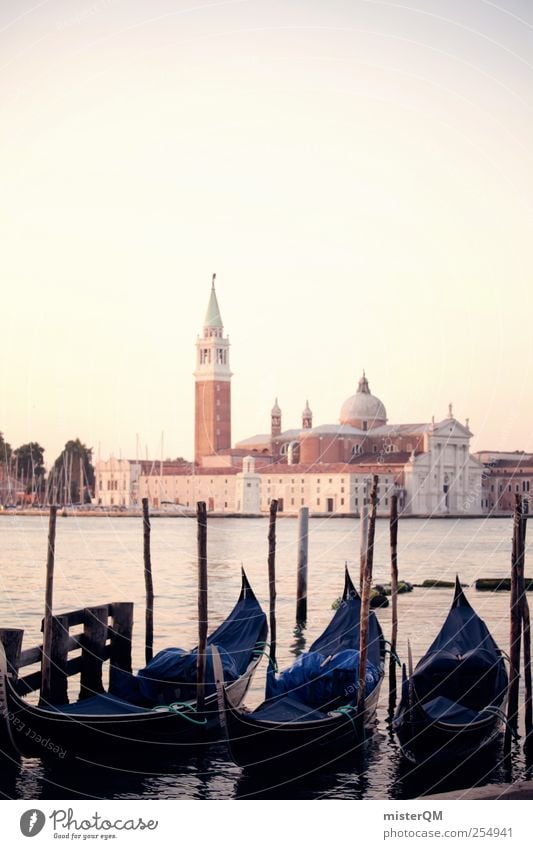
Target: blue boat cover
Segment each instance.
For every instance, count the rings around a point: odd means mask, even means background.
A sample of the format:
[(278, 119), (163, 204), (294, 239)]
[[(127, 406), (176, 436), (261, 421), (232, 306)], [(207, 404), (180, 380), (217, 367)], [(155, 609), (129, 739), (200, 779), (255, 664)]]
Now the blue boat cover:
[(57, 706), (46, 705), (46, 709), (64, 714), (73, 715), (110, 715), (141, 714), (145, 713), (146, 709), (130, 703), (124, 700), (106, 693), (103, 693), (74, 703)]
[[(196, 697), (197, 647), (191, 651), (174, 647), (161, 650), (137, 675), (115, 670), (115, 692), (122, 700), (145, 707), (168, 704), (177, 701), (194, 701)], [(267, 628), (266, 617), (243, 573), (243, 583), (240, 597), (229, 616), (207, 639), (208, 649), (206, 663), (205, 694), (209, 696), (215, 693), (211, 646), (216, 645), (221, 657), (225, 682), (230, 683), (241, 677), (254, 657), (254, 652), (262, 650), (263, 646), (258, 646), (258, 641), (266, 639)]]
[[(357, 693), (358, 683), (360, 652), (355, 649), (343, 649), (334, 655), (327, 657), (317, 651), (311, 651), (300, 656), (292, 666), (282, 672), (277, 678), (272, 676), (270, 682), (270, 698), (285, 694), (289, 694), (313, 709), (327, 706), (331, 709), (335, 706), (352, 702)], [(368, 660), (366, 671), (366, 681), (365, 694), (370, 693), (379, 683), (381, 676), (380, 668)]]
[(431, 720), (437, 722), (441, 721), (450, 724), (464, 725), (472, 722), (476, 720), (479, 714), (476, 710), (470, 709), (443, 696), (439, 696), (429, 701), (424, 703), (424, 711)]
[[(470, 723), (476, 715), (490, 705), (499, 705), (507, 688), (508, 678), (501, 654), (485, 623), (473, 610), (457, 581), (456, 594), (451, 609), (439, 633), (424, 656), (417, 665), (412, 677), (413, 690), (418, 704), (432, 720), (437, 720), (441, 711), (443, 721)], [(451, 704), (456, 705), (452, 711)]]
[(324, 711), (311, 709), (308, 705), (286, 694), (282, 699), (266, 701), (258, 708), (250, 714), (250, 718), (268, 721), (282, 722), (307, 721), (325, 719), (327, 715)]
[[(197, 649), (190, 651), (179, 648), (167, 648), (157, 653), (147, 666), (139, 671), (137, 679), (141, 699), (146, 704), (168, 704), (174, 701), (190, 701), (196, 699), (197, 663)], [(235, 658), (222, 646), (217, 646), (221, 659), (226, 685), (238, 679), (239, 673)], [(210, 695), (215, 692), (211, 642), (207, 650), (205, 695)]]
[[(325, 630), (311, 646), (309, 652), (301, 655), (292, 665), (277, 676), (271, 666), (267, 672), (266, 695), (267, 701), (252, 714), (256, 718), (268, 718), (275, 721), (303, 721), (318, 717), (312, 712), (328, 711), (344, 705), (354, 704), (357, 698), (357, 688), (360, 654), (359, 650), (361, 601), (347, 573), (343, 598), (331, 621)], [(370, 693), (380, 682), (382, 675), (383, 635), (375, 614), (371, 610), (369, 619), (366, 694)], [(324, 712), (320, 718), (326, 717)]]

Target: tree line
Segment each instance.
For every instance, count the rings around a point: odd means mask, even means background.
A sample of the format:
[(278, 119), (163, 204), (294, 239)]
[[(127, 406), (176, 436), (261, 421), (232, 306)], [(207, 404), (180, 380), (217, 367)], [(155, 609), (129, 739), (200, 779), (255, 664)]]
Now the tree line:
[(0, 505), (10, 505), (18, 503), (37, 504), (57, 503), (61, 504), (78, 503), (90, 503), (94, 492), (94, 468), (92, 462), (93, 449), (88, 447), (78, 438), (68, 441), (47, 474), (44, 459), (45, 449), (37, 442), (30, 442), (13, 449), (0, 431)]

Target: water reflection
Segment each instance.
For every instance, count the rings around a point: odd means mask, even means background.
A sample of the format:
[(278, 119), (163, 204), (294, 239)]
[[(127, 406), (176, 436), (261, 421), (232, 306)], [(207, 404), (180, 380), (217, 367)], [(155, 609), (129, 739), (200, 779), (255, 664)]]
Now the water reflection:
[(290, 647), (290, 653), (297, 657), (302, 654), (305, 650), (306, 644), (306, 639), (305, 635), (306, 625), (298, 625), (294, 627), (293, 635), (294, 639)]
[(398, 745), (393, 743), (392, 748), (396, 750), (390, 760), (394, 765), (392, 780), (388, 788), (389, 797), (399, 799), (408, 799), (426, 795), (444, 793), (494, 783), (506, 781), (501, 739), (492, 747), (480, 752), (476, 752), (457, 765), (437, 761), (424, 765), (413, 765), (401, 756)]

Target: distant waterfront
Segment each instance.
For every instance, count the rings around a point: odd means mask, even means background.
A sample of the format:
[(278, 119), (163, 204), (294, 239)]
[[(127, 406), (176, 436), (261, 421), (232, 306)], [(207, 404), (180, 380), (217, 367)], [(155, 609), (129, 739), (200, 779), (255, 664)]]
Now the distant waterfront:
[[(142, 518), (142, 509), (122, 508), (112, 509), (108, 508), (80, 509), (68, 507), (60, 509), (64, 517), (89, 518)], [(481, 514), (462, 516), (451, 515), (447, 516), (440, 516), (406, 514), (402, 516), (402, 520), (425, 520), (429, 519), (442, 520), (479, 520), (509, 518), (513, 513), (492, 515)], [(195, 510), (176, 505), (175, 509), (166, 511), (158, 509), (149, 511), (152, 518), (182, 518), (191, 519), (195, 517)], [(233, 513), (212, 511), (207, 514), (211, 519), (255, 519), (268, 518), (268, 513)], [(15, 514), (19, 516), (30, 517), (40, 516), (48, 513), (48, 507), (24, 509), (16, 508), (7, 508), (0, 511), (0, 517)], [(332, 514), (324, 513), (310, 513), (310, 517), (321, 520), (359, 520), (359, 513)], [(298, 514), (294, 512), (285, 511), (278, 514), (278, 519), (295, 519)]]

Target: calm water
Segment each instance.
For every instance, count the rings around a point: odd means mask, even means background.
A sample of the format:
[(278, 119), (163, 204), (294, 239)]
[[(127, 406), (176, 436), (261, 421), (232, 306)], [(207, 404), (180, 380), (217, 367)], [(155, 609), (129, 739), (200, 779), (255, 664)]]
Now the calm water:
[[(230, 761), (223, 744), (216, 744), (205, 752), (155, 774), (138, 771), (130, 764), (121, 769), (81, 768), (62, 764), (57, 766), (30, 760), (2, 768), (0, 793), (7, 798), (73, 798), (91, 796), (102, 798), (400, 798), (524, 776), (526, 770), (518, 746), (515, 751), (510, 774), (495, 760), (461, 768), (459, 774), (443, 776), (417, 774), (401, 762), (395, 739), (390, 735), (387, 720), (387, 685), (385, 681), (376, 732), (360, 762), (344, 763), (334, 771), (318, 771), (289, 782), (280, 777), (254, 781)], [(54, 607), (56, 613), (112, 601), (135, 601), (134, 667), (143, 666), (144, 582), (142, 556), (142, 520), (129, 518), (67, 518), (58, 518)], [(278, 520), (277, 569), (278, 663), (284, 667), (323, 630), (332, 615), (331, 604), (342, 592), (344, 564), (347, 560), (355, 579), (358, 573), (359, 522), (343, 518), (310, 521), (308, 628), (301, 636), (294, 629), (295, 599), (296, 520)], [(510, 559), (511, 520), (406, 520), (399, 525), (399, 576), (416, 584), (429, 577), (453, 580), (456, 573), (469, 585), (478, 577), (508, 575)], [(190, 647), (196, 643), (196, 523), (190, 519), (152, 519), (152, 558), (156, 599), (154, 649), (174, 645)], [(23, 517), (12, 514), (0, 517), (0, 626), (25, 628), (24, 646), (40, 643), (47, 527), (47, 516)], [(210, 630), (220, 623), (231, 609), (239, 592), (241, 562), (262, 605), (268, 610), (266, 520), (211, 519), (208, 525), (209, 597)], [(452, 590), (418, 590), (399, 597), (399, 655), (405, 660), (407, 638), (411, 641), (415, 663), (441, 626), (450, 604)], [(467, 595), (501, 647), (508, 650), (508, 593), (479, 593), (472, 589)], [(377, 527), (374, 576), (377, 582), (389, 580), (388, 522), (380, 520)], [(246, 700), (251, 707), (262, 699), (266, 664), (262, 664)], [(390, 635), (390, 609), (377, 611), (387, 639)]]

